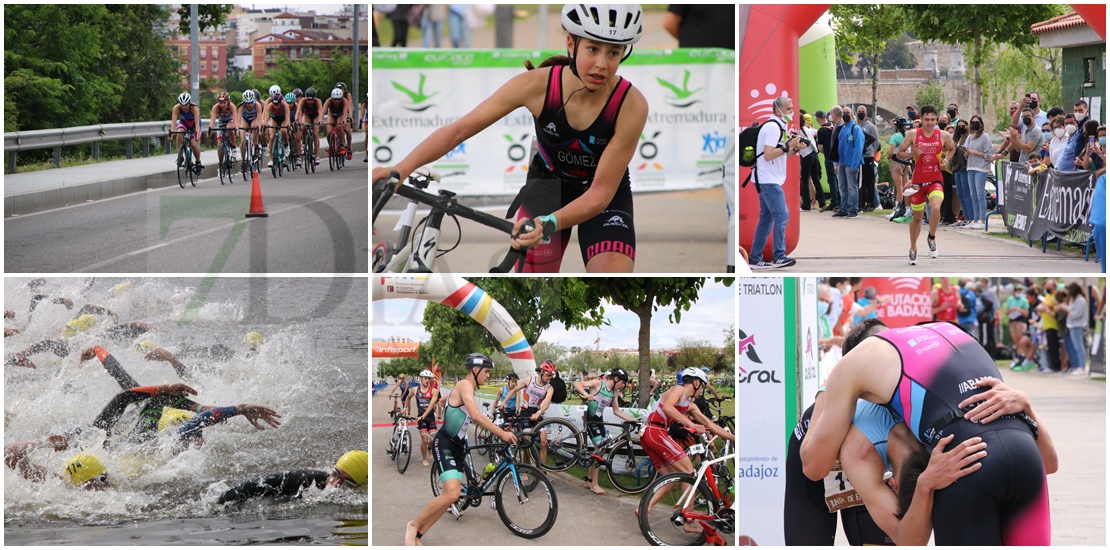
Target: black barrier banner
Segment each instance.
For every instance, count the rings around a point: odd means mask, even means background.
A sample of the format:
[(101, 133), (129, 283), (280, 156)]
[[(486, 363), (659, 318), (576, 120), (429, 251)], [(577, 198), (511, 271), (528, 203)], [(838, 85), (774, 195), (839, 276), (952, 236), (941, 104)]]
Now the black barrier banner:
[(1006, 226), (1012, 236), (1029, 237), (1034, 209), (1034, 201), (1036, 197), (1035, 184), (1039, 178), (1028, 174), (1028, 164), (1005, 162), (1002, 165), (1002, 198), (1001, 202)]
[(1093, 228), (1087, 221), (1091, 207), (1091, 202), (1096, 180), (1093, 172), (1085, 171), (1075, 171), (1061, 172), (1049, 169), (1040, 179), (1036, 187), (1035, 210), (1028, 238), (1037, 238), (1046, 233), (1068, 242), (1080, 244), (1085, 243)]

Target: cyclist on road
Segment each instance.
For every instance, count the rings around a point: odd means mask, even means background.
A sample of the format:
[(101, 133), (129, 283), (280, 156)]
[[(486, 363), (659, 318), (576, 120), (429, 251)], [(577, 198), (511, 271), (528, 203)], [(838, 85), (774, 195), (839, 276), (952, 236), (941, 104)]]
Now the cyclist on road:
[[(339, 88), (334, 88), (331, 92), (329, 99), (325, 101), (323, 108), (327, 114), (328, 123), (337, 125), (341, 128), (345, 128), (350, 114), (350, 104), (344, 97), (343, 90)], [(345, 154), (350, 158), (350, 153), (349, 149), (346, 145), (350, 139), (345, 131), (337, 131), (338, 139), (344, 143), (333, 143), (331, 147), (338, 147), (338, 154)]]
[[(660, 476), (677, 472), (693, 474), (694, 470), (690, 457), (686, 454), (684, 445), (679, 444), (676, 440), (691, 440), (696, 435), (707, 431), (735, 443), (735, 436), (718, 426), (703, 414), (693, 403), (709, 384), (705, 373), (699, 369), (690, 367), (680, 372), (681, 385), (677, 385), (664, 392), (647, 419), (647, 424), (641, 437), (641, 445), (652, 461)], [(649, 511), (665, 493), (661, 492), (656, 494), (648, 506)]]
[[(231, 102), (229, 93), (225, 91), (217, 94), (217, 103), (211, 108), (209, 129), (211, 128), (223, 131), (222, 135), (218, 135), (216, 139), (229, 139), (232, 147), (236, 147), (237, 143), (236, 139), (237, 135), (235, 131), (236, 125), (236, 108)], [(224, 163), (223, 154), (223, 149), (217, 145), (218, 157), (220, 164)]]
[[(174, 106), (171, 116), (171, 124), (180, 132), (192, 132), (189, 143), (193, 151), (195, 172), (200, 174), (203, 169), (201, 162), (199, 141), (197, 139), (198, 125), (200, 118), (200, 111), (199, 106), (193, 103), (191, 94), (184, 92), (178, 96), (178, 103)], [(174, 134), (174, 147), (180, 149), (183, 134)], [(179, 155), (176, 162), (179, 167), (184, 164), (184, 158)]]
[[(587, 409), (584, 414), (583, 423), (596, 451), (610, 439), (605, 436), (604, 420), (603, 415), (605, 408), (611, 407), (614, 415), (629, 423), (637, 421), (620, 409), (619, 397), (629, 382), (629, 376), (623, 368), (617, 367), (610, 372), (608, 377), (595, 379), (587, 382), (579, 381), (574, 383), (575, 389), (581, 394), (586, 396), (584, 399)], [(598, 484), (598, 479), (601, 457), (595, 455), (588, 471), (586, 488), (599, 495), (607, 493)]]
[(292, 139), (292, 147), (291, 151), (296, 155), (300, 155), (300, 130), (293, 125), (297, 120), (297, 100), (295, 95), (291, 92), (285, 95), (285, 101), (289, 109), (289, 121), (290, 127), (294, 129), (291, 133)]
[(467, 376), (456, 384), (449, 396), (444, 416), (443, 427), (435, 436), (432, 449), (433, 457), (440, 468), (440, 481), (444, 484), (441, 493), (426, 505), (414, 520), (406, 523), (403, 543), (407, 546), (420, 545), (419, 540), (460, 497), (464, 476), (463, 469), (468, 462), (467, 447), (467, 430), (472, 417), (477, 424), (511, 445), (518, 443), (513, 434), (498, 427), (481, 414), (474, 396), (475, 389), (488, 380), (490, 371), (494, 366), (493, 361), (485, 355), (476, 353), (468, 355), (463, 364), (467, 371)]
[[(297, 111), (301, 117), (300, 123), (306, 125), (302, 132), (307, 132), (310, 124), (321, 124), (320, 117), (323, 110), (323, 104), (317, 97), (316, 89), (311, 87), (305, 91), (303, 98), (298, 101), (297, 106)], [(318, 128), (312, 127), (312, 135), (310, 139), (314, 140), (315, 149), (317, 156), (315, 160), (315, 164), (319, 165), (320, 161), (318, 155), (319, 149), (319, 135)]]
[(438, 389), (433, 385), (434, 375), (430, 370), (424, 369), (420, 374), (420, 384), (415, 393), (418, 416), (415, 423), (421, 436), (421, 450), (423, 466), (428, 466), (428, 453), (431, 441), (437, 431), (435, 411), (439, 396)]
[(365, 132), (364, 139), (364, 163), (367, 163), (369, 158), (368, 149), (368, 145), (370, 141), (369, 136), (368, 111), (370, 94), (367, 92), (367, 100), (361, 104), (362, 116), (361, 124)]
[[(550, 383), (557, 373), (557, 368), (551, 360), (545, 360), (538, 370), (538, 374), (522, 381), (520, 385), (512, 389), (508, 395), (512, 396), (521, 391), (523, 396), (519, 402), (517, 415), (529, 417), (522, 424), (524, 433), (530, 433), (532, 427), (543, 418), (543, 414), (550, 406), (554, 391), (554, 387)], [(548, 445), (547, 435), (545, 431), (540, 432), (541, 445), (540, 449), (541, 461), (546, 463), (546, 457)]]
[[(255, 143), (260, 143), (259, 133), (258, 129), (261, 123), (256, 125), (255, 122), (259, 117), (261, 110), (257, 101), (258, 98), (252, 90), (243, 91), (242, 98), (242, 104), (238, 107), (237, 126), (253, 134)], [(244, 150), (245, 140), (240, 145), (240, 159), (248, 159), (253, 152)]]
[(346, 156), (348, 161), (352, 159), (352, 152), (349, 146), (352, 144), (353, 108), (354, 102), (350, 91), (344, 82), (338, 82), (334, 87), (343, 91), (343, 99), (346, 104), (346, 115), (344, 119), (345, 143), (347, 146)]
[(567, 56), (551, 57), (535, 69), (516, 76), (460, 120), (436, 130), (397, 165), (374, 168), (371, 181), (385, 180), (394, 169), (404, 179), (416, 169), (437, 160), (474, 135), (496, 123), (522, 106), (535, 118), (538, 153), (531, 161), (526, 182), (507, 213), (517, 216), (515, 232), (519, 232), (526, 219), (534, 219), (536, 230), (509, 239), (513, 248), (528, 248), (524, 272), (558, 272), (573, 226), (579, 226), (578, 236), (582, 257), (588, 272), (632, 272), (636, 245), (629, 166), (646, 122), (649, 105), (641, 92), (616, 73), (620, 63), (632, 53), (631, 47), (641, 39), (643, 14), (639, 5), (565, 5), (561, 22), (567, 33)]
[[(265, 108), (263, 116), (271, 121), (270, 126), (274, 126), (280, 127), (282, 140), (287, 144), (289, 143), (286, 127), (288, 121), (290, 121), (288, 105), (278, 86), (271, 86), (270, 93), (270, 99)], [(274, 127), (269, 127), (266, 133), (268, 138), (270, 157), (267, 167), (273, 166), (275, 153), (275, 142), (273, 138), (277, 131)]]
[(411, 396), (411, 389), (405, 374), (400, 372), (397, 377), (397, 383), (393, 390), (389, 394), (389, 398), (399, 397), (406, 416), (411, 415), (411, 408), (409, 405), (409, 400)]

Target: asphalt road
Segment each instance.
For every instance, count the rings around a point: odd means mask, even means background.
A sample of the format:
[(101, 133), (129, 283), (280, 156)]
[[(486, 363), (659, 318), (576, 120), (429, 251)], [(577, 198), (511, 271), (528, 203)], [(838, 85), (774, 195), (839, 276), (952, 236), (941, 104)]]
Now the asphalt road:
[[(639, 503), (639, 495), (617, 496), (614, 490), (605, 495), (594, 495), (583, 487), (584, 482), (560, 473), (549, 473), (558, 501), (558, 516), (552, 530), (538, 539), (526, 539), (515, 536), (504, 526), (495, 510), (489, 508), (489, 499), (484, 499), (481, 507), (467, 509), (458, 521), (448, 512), (422, 538), (423, 544), (436, 546), (449, 545), (574, 546), (591, 546), (648, 545), (640, 531), (633, 512)], [(372, 433), (371, 438), (371, 545), (402, 545), (405, 523), (416, 517), (433, 496), (430, 485), (429, 468), (422, 466), (418, 438), (406, 474), (400, 474), (386, 453), (391, 430), (388, 412), (391, 402), (383, 392), (371, 400)], [(735, 536), (725, 534), (726, 540), (732, 543)], [(415, 426), (409, 429), (416, 435)]]
[(248, 273), (365, 273), (367, 269), (368, 171), (359, 151), (341, 172), (330, 172), (325, 161), (313, 175), (298, 171), (276, 180), (268, 171), (260, 174), (262, 199), (269, 217), (247, 219), (244, 215), (249, 211), (252, 184), (239, 179), (233, 184), (221, 186), (218, 178), (199, 181), (197, 187), (169, 187), (5, 220), (5, 271), (9, 273), (45, 272)]
[(940, 227), (937, 234), (939, 258), (929, 259), (925, 227), (918, 240), (918, 265), (910, 266), (908, 262), (909, 236), (907, 224), (889, 222), (884, 218), (889, 211), (862, 214), (856, 219), (830, 218), (831, 213), (800, 212), (800, 238), (797, 248), (787, 255), (797, 260), (796, 266), (772, 270), (776, 276), (816, 273), (826, 275), (833, 273), (1007, 273), (1098, 273), (1101, 265), (1093, 261), (1084, 262), (1082, 252), (1066, 249), (1058, 253), (1053, 243), (1043, 254), (1038, 240), (1031, 249), (1024, 241), (1006, 239), (1004, 226), (997, 215), (990, 218), (990, 232)]
[[(727, 232), (728, 222), (723, 191), (719, 187), (702, 190), (638, 194), (634, 197), (637, 246), (636, 250), (635, 273), (725, 273), (727, 261)], [(487, 273), (490, 267), (499, 264), (508, 250), (509, 240), (508, 235), (464, 219), (459, 219), (463, 238), (456, 249), (437, 260), (435, 271), (440, 272), (465, 273)], [(393, 229), (407, 199), (393, 197), (374, 225), (373, 243), (387, 239), (395, 243), (397, 233)], [(565, 254), (561, 269), (562, 273), (584, 273), (585, 269), (575, 230)], [(449, 248), (459, 239), (459, 230), (450, 219), (445, 219), (442, 227), (441, 248)], [(485, 208), (474, 207), (500, 217), (505, 215), (507, 204)], [(418, 221), (428, 212), (422, 209)]]

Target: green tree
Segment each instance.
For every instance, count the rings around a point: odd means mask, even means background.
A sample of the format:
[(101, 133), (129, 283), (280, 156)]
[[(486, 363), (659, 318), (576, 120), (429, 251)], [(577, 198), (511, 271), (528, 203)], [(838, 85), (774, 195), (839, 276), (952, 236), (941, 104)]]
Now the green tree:
[(914, 32), (921, 40), (970, 47), (968, 58), (972, 69), (971, 78), (973, 85), (974, 113), (983, 113), (983, 86), (986, 82), (982, 70), (988, 60), (999, 44), (1008, 44), (1016, 47), (1031, 46), (1037, 42), (1037, 38), (1029, 32), (1031, 25), (1063, 13), (1062, 5), (1032, 4), (942, 4), (906, 4), (901, 8), (910, 14), (907, 18)]
[(943, 88), (938, 81), (934, 79), (930, 79), (926, 85), (918, 87), (915, 97), (915, 104), (920, 108), (925, 105), (931, 105), (937, 108), (939, 114), (946, 105)]
[[(901, 36), (906, 28), (905, 15), (900, 4), (834, 4), (829, 10), (832, 17), (832, 24), (840, 58), (847, 63), (851, 63), (855, 60), (866, 60), (866, 67), (871, 68), (878, 67), (881, 55), (886, 51), (888, 42)], [(869, 70), (872, 90), (871, 113), (875, 114), (877, 104), (878, 70)]]
[[(231, 4), (198, 4), (198, 28), (201, 33), (208, 29), (215, 29), (224, 23), (227, 17), (235, 6)], [(190, 35), (190, 25), (191, 9), (190, 4), (183, 4), (179, 7), (177, 12), (180, 18), (180, 23), (178, 29), (179, 33), (187, 37)]]
[(735, 367), (736, 351), (736, 329), (735, 325), (731, 325), (722, 331), (724, 337), (722, 349), (722, 355), (729, 372), (732, 372)]
[(1021, 98), (1026, 93), (1035, 91), (1039, 93), (1043, 110), (1048, 110), (1049, 106), (1062, 104), (1061, 67), (1062, 50), (1058, 48), (1042, 48), (1036, 45), (1026, 47), (1004, 47), (988, 62), (984, 77), (990, 107), (994, 112), (999, 125), (994, 129), (999, 130), (1009, 126), (1011, 119), (1008, 105), (1016, 98)]
[(112, 65), (117, 68), (123, 84), (122, 99), (117, 107), (102, 114), (100, 121), (106, 123), (144, 121), (168, 119), (179, 88), (178, 65), (165, 43), (168, 38), (164, 32), (164, 23), (170, 16), (169, 12), (163, 5), (147, 4), (107, 4), (109, 14), (105, 22), (104, 45), (109, 48)]
[(904, 69), (916, 67), (917, 61), (915, 57), (910, 51), (907, 44), (910, 40), (909, 34), (905, 34), (894, 40), (888, 41), (880, 60), (880, 68), (889, 70), (896, 69)]
[[(639, 357), (636, 370), (639, 380), (638, 398), (640, 403), (647, 403), (651, 363), (650, 359), (651, 329), (650, 323), (653, 313), (660, 307), (674, 306), (674, 310), (668, 320), (677, 325), (681, 320), (682, 311), (687, 311), (698, 299), (699, 294), (706, 282), (706, 278), (682, 277), (669, 278), (665, 277), (614, 277), (612, 278), (592, 278), (582, 279), (590, 286), (592, 296), (604, 299), (637, 315), (640, 323), (638, 338)], [(718, 279), (726, 285), (731, 286), (733, 279)]]

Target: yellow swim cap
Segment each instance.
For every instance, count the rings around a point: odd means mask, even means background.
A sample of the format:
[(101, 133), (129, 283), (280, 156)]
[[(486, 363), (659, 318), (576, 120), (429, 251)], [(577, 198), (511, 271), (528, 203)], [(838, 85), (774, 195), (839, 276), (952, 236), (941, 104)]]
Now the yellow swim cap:
[(73, 337), (79, 332), (86, 332), (97, 324), (97, 318), (91, 314), (82, 314), (77, 318), (68, 322), (62, 334), (66, 337)]
[(360, 487), (366, 487), (368, 479), (368, 452), (359, 450), (353, 450), (346, 453), (340, 457), (335, 465), (335, 467), (343, 471), (358, 483)]
[(257, 348), (263, 346), (264, 340), (260, 333), (254, 331), (247, 333), (242, 343), (246, 344), (252, 348)]
[(117, 285), (113, 288), (112, 292), (114, 296), (118, 296), (124, 292), (134, 287), (130, 282), (124, 282)]
[(75, 485), (81, 485), (104, 473), (105, 469), (101, 462), (93, 455), (83, 454), (71, 458), (67, 463), (65, 470), (71, 482)]
[(135, 346), (135, 350), (144, 352), (148, 352), (153, 350), (157, 348), (156, 344), (149, 340), (144, 340), (139, 342)]
[(160, 431), (181, 424), (194, 417), (196, 413), (184, 410), (168, 407), (164, 407), (156, 428)]

